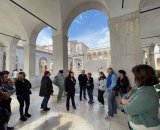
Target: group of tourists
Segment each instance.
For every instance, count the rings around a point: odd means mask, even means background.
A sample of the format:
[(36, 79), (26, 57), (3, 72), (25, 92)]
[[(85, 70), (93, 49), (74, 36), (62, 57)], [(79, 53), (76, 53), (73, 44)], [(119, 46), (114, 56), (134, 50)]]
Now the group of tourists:
[[(132, 71), (134, 75), (135, 79), (135, 86), (131, 86), (128, 77), (127, 78), (126, 73), (123, 69), (118, 71), (118, 75), (114, 72), (112, 68), (108, 68), (107, 71), (107, 76), (105, 76), (104, 72), (99, 72), (99, 76), (97, 84), (94, 84), (93, 77), (92, 79), (92, 74), (90, 73), (85, 74), (85, 73), (84, 69), (78, 77), (78, 78), (80, 90), (79, 100), (82, 101), (82, 96), (87, 101), (86, 92), (87, 89), (89, 99), (87, 103), (92, 104), (94, 103), (93, 96), (93, 90), (95, 85), (98, 89), (98, 100), (100, 104), (100, 106), (104, 106), (105, 103), (104, 98), (104, 93), (107, 92), (108, 112), (106, 116), (105, 117), (106, 120), (111, 119), (113, 118), (116, 113), (117, 115), (117, 109), (116, 98), (119, 94), (120, 96), (120, 101), (119, 101), (122, 105), (123, 109), (121, 111), (125, 113), (128, 117), (129, 123), (128, 121), (129, 129), (134, 130), (160, 130), (160, 121), (158, 117), (159, 105), (159, 98), (157, 93), (154, 87), (154, 85), (159, 84), (158, 78), (156, 75), (155, 71), (151, 66), (145, 65), (138, 65), (134, 67), (133, 67)], [(75, 91), (76, 79), (74, 78), (74, 74), (71, 70), (66, 78), (62, 77), (61, 80), (63, 79), (65, 93), (67, 94), (66, 107), (67, 111), (69, 111), (69, 101), (71, 97), (73, 109), (76, 109), (75, 101), (74, 96), (75, 98)], [(53, 82), (57, 82), (57, 78), (55, 78)], [(62, 96), (62, 90), (58, 91)], [(58, 95), (58, 97), (57, 101), (61, 100), (61, 99)], [(60, 87), (60, 89), (64, 88)]]
[[(114, 118), (114, 115), (117, 114), (117, 110), (116, 97), (120, 95), (120, 102), (123, 106), (122, 110), (128, 117), (129, 122), (128, 122), (130, 130), (160, 130), (160, 121), (158, 117), (159, 104), (159, 100), (158, 95), (154, 87), (154, 85), (158, 84), (158, 78), (153, 68), (147, 65), (140, 65), (133, 67), (132, 71), (135, 77), (135, 86), (131, 86), (128, 78), (124, 70), (119, 70), (117, 75), (112, 68), (107, 68), (107, 76), (100, 70), (97, 83), (95, 83), (91, 73), (85, 74), (85, 70), (82, 70), (80, 75), (78, 76), (79, 86), (80, 91), (79, 98), (80, 101), (87, 101), (91, 105), (95, 103), (93, 96), (93, 91), (96, 86), (98, 90), (98, 97), (97, 97), (100, 107), (104, 106), (106, 102), (104, 96), (105, 91), (107, 96), (108, 113), (105, 117), (106, 120)], [(31, 90), (32, 86), (30, 82), (25, 78), (26, 74), (22, 71), (17, 73), (17, 78), (14, 78), (14, 83), (9, 77), (9, 71), (0, 72), (0, 130), (11, 130), (15, 128), (7, 126), (12, 112), (11, 109), (11, 97), (15, 92), (19, 103), (20, 120), (25, 121), (32, 116), (29, 112)], [(53, 82), (50, 77), (51, 75), (49, 71), (45, 71), (41, 81), (39, 96), (44, 97), (40, 106), (43, 111), (49, 111), (48, 103), (50, 96), (54, 94), (53, 85), (54, 83), (59, 89), (57, 99), (57, 103), (63, 102), (62, 96), (66, 94), (66, 110), (69, 111), (70, 109), (70, 98), (72, 105), (73, 109), (76, 109), (75, 99), (75, 95), (76, 79), (73, 72), (69, 70), (67, 78), (65, 77), (62, 70), (55, 76)], [(24, 104), (25, 106), (25, 112), (24, 109)]]
[[(12, 130), (15, 128), (13, 127), (8, 127), (8, 122), (9, 122), (12, 111), (11, 110), (11, 103), (12, 99), (11, 96), (15, 93), (16, 93), (17, 99), (19, 103), (19, 107), (20, 119), (22, 121), (26, 121), (28, 117), (29, 118), (32, 116), (28, 112), (30, 104), (30, 98), (31, 90), (30, 90), (32, 86), (31, 87), (31, 83), (24, 77), (26, 76), (24, 72), (21, 71), (17, 73), (17, 77), (15, 78), (14, 79), (14, 83), (9, 76), (10, 72), (6, 71), (2, 71), (4, 72), (0, 72), (0, 130)], [(25, 105), (25, 112), (24, 109), (24, 103)]]

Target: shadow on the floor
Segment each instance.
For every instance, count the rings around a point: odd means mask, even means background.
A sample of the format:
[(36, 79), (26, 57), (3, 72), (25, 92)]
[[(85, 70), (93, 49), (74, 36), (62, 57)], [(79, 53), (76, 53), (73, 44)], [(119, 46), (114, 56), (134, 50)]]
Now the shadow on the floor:
[[(63, 125), (59, 126), (56, 130), (69, 130), (71, 128), (72, 124), (72, 122), (68, 122)], [(47, 128), (47, 130), (48, 130), (48, 129)]]
[(52, 129), (60, 125), (60, 117), (61, 119), (62, 115), (57, 116), (59, 117), (52, 117), (48, 118), (41, 124), (35, 127), (33, 130), (54, 130)]

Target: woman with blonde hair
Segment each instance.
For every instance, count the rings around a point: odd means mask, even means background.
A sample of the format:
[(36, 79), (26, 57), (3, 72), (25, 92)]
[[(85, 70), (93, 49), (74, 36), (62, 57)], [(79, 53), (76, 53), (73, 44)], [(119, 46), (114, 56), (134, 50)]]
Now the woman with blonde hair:
[[(19, 109), (20, 115), (20, 120), (22, 121), (26, 121), (27, 119), (28, 118), (32, 116), (28, 113), (28, 112), (30, 104), (30, 99), (31, 89), (30, 91), (31, 87), (31, 83), (26, 79), (25, 80), (25, 76), (26, 76), (24, 72), (19, 72), (17, 81), (15, 83), (16, 91), (17, 99), (20, 105)], [(25, 104), (25, 115), (23, 111), (24, 106), (24, 102)]]

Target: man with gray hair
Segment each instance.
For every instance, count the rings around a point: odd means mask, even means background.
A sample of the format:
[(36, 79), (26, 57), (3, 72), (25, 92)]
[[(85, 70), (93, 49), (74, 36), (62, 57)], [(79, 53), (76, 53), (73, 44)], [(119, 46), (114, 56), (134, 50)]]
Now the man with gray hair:
[(116, 104), (115, 97), (113, 93), (113, 88), (116, 87), (117, 83), (117, 76), (114, 72), (112, 68), (108, 68), (107, 71), (108, 74), (107, 81), (106, 85), (108, 90), (108, 113), (105, 118), (105, 119), (109, 119), (113, 117), (115, 113), (116, 115), (117, 113), (117, 109)]

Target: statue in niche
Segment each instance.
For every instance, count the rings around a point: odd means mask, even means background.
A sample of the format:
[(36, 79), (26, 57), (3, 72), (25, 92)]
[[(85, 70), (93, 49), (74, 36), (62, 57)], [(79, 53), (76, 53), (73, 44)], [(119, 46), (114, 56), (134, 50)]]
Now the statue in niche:
[(81, 68), (80, 67), (80, 63), (78, 61), (77, 65), (77, 69)]
[(81, 68), (81, 63), (79, 62), (77, 62), (77, 67), (76, 65), (77, 70), (80, 70)]

